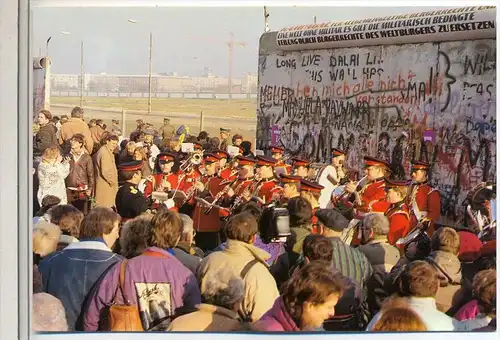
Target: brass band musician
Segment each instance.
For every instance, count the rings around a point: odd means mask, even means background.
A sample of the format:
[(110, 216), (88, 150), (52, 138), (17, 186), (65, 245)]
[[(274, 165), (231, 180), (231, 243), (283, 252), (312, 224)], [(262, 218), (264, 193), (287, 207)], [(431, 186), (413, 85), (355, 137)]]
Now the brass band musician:
[(273, 168), (277, 162), (274, 158), (263, 156), (257, 156), (257, 173), (259, 177), (260, 183), (256, 189), (257, 193), (257, 197), (262, 200), (264, 204), (271, 203), (273, 196), (280, 193), (282, 189), (278, 184), (275, 178)]
[(412, 167), (411, 171), (412, 183), (408, 197), (407, 203), (410, 210), (410, 230), (419, 224), (419, 222), (423, 222), (422, 227), (426, 229), (427, 233), (430, 237), (434, 231), (435, 227), (435, 223), (439, 220), (441, 206), (440, 195), (439, 191), (428, 184), (428, 176), (429, 164), (424, 162), (412, 161)]
[[(193, 214), (193, 225), (196, 232), (195, 239), (197, 246), (204, 251), (210, 250), (216, 248), (220, 242), (220, 235), (221, 223), (218, 209), (213, 209), (207, 210), (207, 207), (200, 203), (196, 203)], [(205, 174), (201, 179), (201, 181), (204, 185), (205, 189), (196, 195), (203, 199), (212, 204), (218, 193), (224, 188), (224, 179), (218, 174), (218, 166), (220, 159), (215, 153), (204, 154), (204, 162)]]
[(302, 178), (307, 179), (309, 174), (309, 167), (311, 163), (311, 162), (298, 157), (294, 157), (293, 159), (292, 157), (292, 166), (294, 170), (294, 171), (293, 175), (298, 176)]
[(284, 159), (284, 155), (285, 149), (281, 147), (276, 146), (272, 146), (270, 149), (272, 156), (277, 162), (276, 161), (275, 167), (283, 167), (284, 169), (284, 174), (291, 174), (292, 170), (292, 166), (288, 164), (285, 163)]

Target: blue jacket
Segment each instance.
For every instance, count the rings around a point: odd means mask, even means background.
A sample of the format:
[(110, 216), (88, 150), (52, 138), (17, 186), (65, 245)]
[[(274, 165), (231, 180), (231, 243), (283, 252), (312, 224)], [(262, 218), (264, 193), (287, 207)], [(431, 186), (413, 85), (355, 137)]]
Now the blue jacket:
[(43, 291), (48, 293), (60, 299), (65, 309), (69, 328), (70, 331), (77, 330), (81, 330), (80, 321), (80, 315), (84, 306), (83, 306), (89, 292), (102, 275), (112, 266), (123, 259), (123, 257), (114, 253), (102, 241), (82, 241), (71, 244), (63, 250), (54, 253), (44, 258), (40, 263), (39, 270), (42, 275)]

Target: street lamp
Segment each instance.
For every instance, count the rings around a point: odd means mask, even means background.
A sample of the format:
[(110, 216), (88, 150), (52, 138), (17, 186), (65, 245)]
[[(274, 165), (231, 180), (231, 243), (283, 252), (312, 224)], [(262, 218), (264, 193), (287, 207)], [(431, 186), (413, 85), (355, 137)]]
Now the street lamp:
[[(84, 82), (84, 44), (82, 39), (81, 43), (80, 54), (80, 107), (83, 107), (83, 102)], [(66, 35), (71, 35), (71, 32), (65, 31), (61, 31), (61, 34)]]
[[(153, 43), (152, 32), (150, 32), (149, 37), (149, 58), (148, 79), (148, 113), (151, 113), (152, 99), (152, 45)], [(134, 19), (128, 19), (127, 21), (130, 23), (135, 24), (139, 23), (139, 21)]]

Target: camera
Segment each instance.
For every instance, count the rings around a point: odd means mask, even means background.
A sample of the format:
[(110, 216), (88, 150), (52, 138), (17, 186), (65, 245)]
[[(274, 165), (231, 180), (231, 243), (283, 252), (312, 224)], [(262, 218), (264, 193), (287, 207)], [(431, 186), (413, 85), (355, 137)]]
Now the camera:
[(264, 243), (279, 242), (286, 242), (287, 237), (291, 235), (290, 224), (290, 218), (288, 210), (289, 209), (276, 207), (274, 204), (272, 204), (265, 207), (261, 216), (259, 223), (259, 232), (262, 239)]

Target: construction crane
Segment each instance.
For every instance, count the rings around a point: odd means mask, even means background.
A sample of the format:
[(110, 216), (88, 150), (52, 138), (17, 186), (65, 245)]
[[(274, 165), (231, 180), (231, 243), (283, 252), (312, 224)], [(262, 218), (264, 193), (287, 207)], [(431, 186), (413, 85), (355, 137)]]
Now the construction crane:
[(244, 42), (239, 42), (234, 40), (234, 33), (230, 31), (229, 35), (230, 35), (229, 41), (224, 42), (224, 41), (219, 40), (206, 37), (190, 37), (189, 40), (194, 40), (215, 43), (223, 43), (227, 45), (229, 50), (228, 69), (228, 84), (229, 96), (230, 96), (229, 100), (231, 100), (232, 94), (233, 67), (234, 49), (236, 47), (246, 47), (248, 43)]

